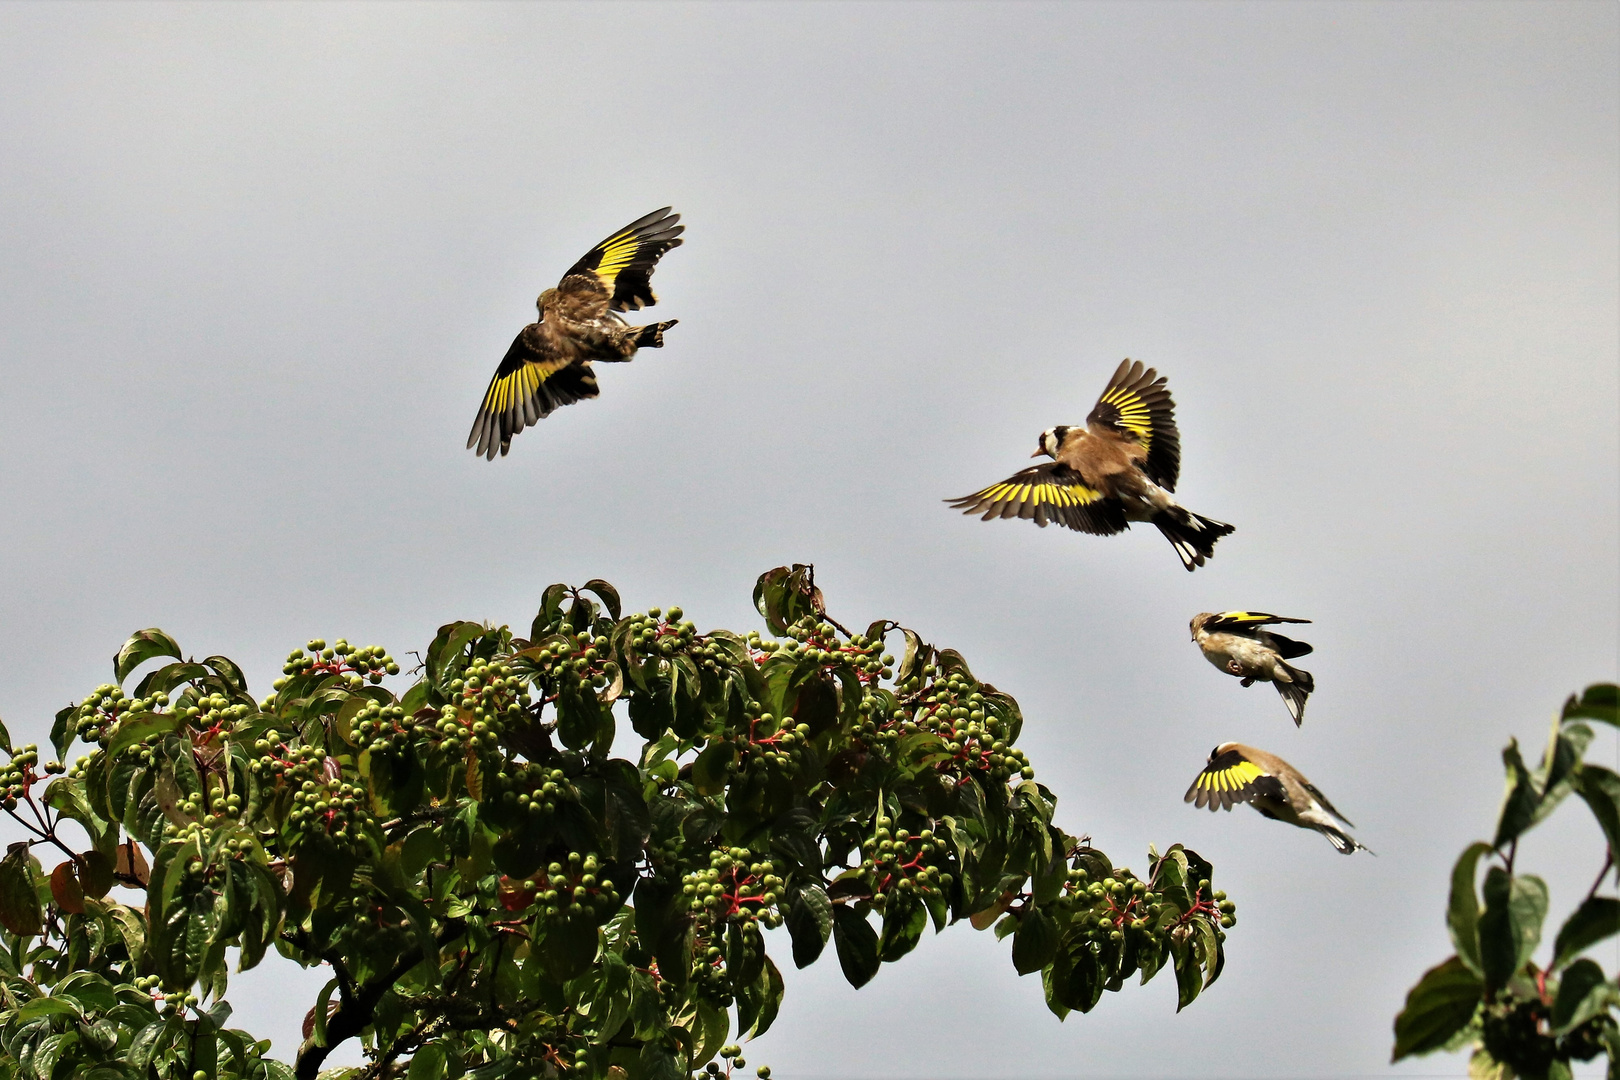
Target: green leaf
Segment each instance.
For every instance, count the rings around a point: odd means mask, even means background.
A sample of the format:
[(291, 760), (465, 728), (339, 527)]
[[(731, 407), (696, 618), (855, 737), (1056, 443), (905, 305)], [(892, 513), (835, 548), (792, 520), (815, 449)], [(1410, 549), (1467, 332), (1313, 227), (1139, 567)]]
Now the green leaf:
[(897, 961), (917, 945), (928, 922), (927, 908), (912, 894), (897, 892), (889, 898), (884, 911), (879, 949), (880, 960), (887, 962)]
[(880, 964), (877, 933), (862, 915), (846, 905), (839, 905), (834, 908), (834, 940), (841, 967), (848, 982), (858, 990), (876, 975)]
[(406, 1080), (444, 1080), (447, 1074), (447, 1060), (444, 1046), (439, 1043), (428, 1043), (417, 1050), (411, 1061)]
[(1605, 897), (1589, 896), (1561, 927), (1555, 941), (1552, 970), (1558, 969), (1595, 944), (1620, 931), (1620, 900)]
[(43, 915), (36, 885), (37, 872), (27, 842), (11, 844), (6, 856), (0, 860), (0, 925), (18, 936), (37, 936), (43, 931)]
[(16, 1017), (18, 1022), (23, 1023), (50, 1016), (67, 1016), (77, 1019), (82, 1015), (78, 1005), (67, 999), (55, 997), (40, 997), (29, 1002), (17, 1010)]
[(1024, 975), (1042, 968), (1051, 963), (1057, 952), (1059, 941), (1059, 932), (1053, 920), (1037, 907), (1024, 913), (1013, 938), (1012, 958), (1015, 969), (1019, 975)]
[(61, 760), (65, 755), (68, 748), (76, 737), (73, 721), (77, 713), (77, 706), (70, 704), (56, 712), (50, 738), (57, 759)]
[(114, 735), (107, 747), (106, 753), (109, 758), (114, 758), (124, 750), (154, 735), (175, 730), (179, 718), (176, 712), (158, 714), (148, 714), (137, 720), (126, 720), (120, 722)]
[(2, 749), (9, 755), (14, 752), (10, 734), (3, 721), (0, 721), (0, 749)]
[(1616, 1000), (1616, 992), (1607, 983), (1600, 967), (1590, 959), (1582, 958), (1573, 962), (1562, 975), (1550, 1019), (1554, 1035), (1563, 1034), (1603, 1011)]
[(1451, 1038), (1468, 1025), (1480, 1004), (1485, 992), (1483, 982), (1457, 957), (1453, 956), (1425, 973), (1407, 995), (1406, 1004), (1394, 1023), (1395, 1040), (1391, 1061), (1444, 1048)]
[(621, 603), (620, 596), (614, 586), (602, 579), (592, 579), (581, 586), (581, 591), (593, 592), (602, 602), (610, 618), (616, 622), (621, 618)]
[(818, 885), (809, 885), (800, 890), (789, 909), (786, 920), (792, 943), (792, 953), (796, 966), (802, 969), (812, 963), (820, 956), (832, 931), (833, 923), (833, 907), (824, 890)]
[(115, 682), (121, 685), (131, 672), (148, 660), (165, 656), (179, 659), (183, 656), (177, 643), (160, 629), (150, 628), (133, 634), (114, 657)]
[(1506, 772), (1506, 785), (1493, 847), (1499, 849), (1510, 843), (1534, 822), (1540, 797), (1529, 769), (1525, 765), (1515, 738), (1501, 753)]
[(1620, 776), (1609, 769), (1587, 762), (1581, 768), (1575, 779), (1575, 789), (1587, 804), (1603, 831), (1608, 842), (1611, 856), (1615, 857), (1616, 864), (1620, 866)]
[(1447, 917), (1448, 928), (1459, 958), (1478, 975), (1484, 973), (1480, 963), (1477, 927), (1479, 911), (1476, 889), (1478, 859), (1491, 853), (1492, 846), (1483, 842), (1476, 842), (1468, 847), (1459, 858), (1453, 870)]
[(1478, 920), (1478, 933), (1481, 967), (1486, 983), (1493, 987), (1501, 987), (1525, 964), (1539, 942), (1548, 904), (1546, 883), (1534, 876), (1512, 876), (1503, 867), (1493, 866), (1487, 872), (1483, 889), (1485, 907)]
[(716, 795), (725, 789), (728, 778), (727, 767), (735, 756), (735, 746), (729, 742), (712, 742), (699, 754), (692, 767), (692, 779), (699, 793), (705, 795)]
[(1580, 718), (1591, 719), (1620, 727), (1620, 687), (1612, 683), (1601, 683), (1588, 686), (1578, 700), (1573, 694), (1563, 707), (1562, 720), (1567, 721)]

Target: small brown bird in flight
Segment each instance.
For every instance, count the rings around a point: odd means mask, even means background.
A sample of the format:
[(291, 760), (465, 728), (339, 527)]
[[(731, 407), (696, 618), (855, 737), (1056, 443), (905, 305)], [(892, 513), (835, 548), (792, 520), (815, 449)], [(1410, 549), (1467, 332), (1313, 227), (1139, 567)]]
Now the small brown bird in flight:
[(1218, 613), (1199, 613), (1190, 622), (1191, 636), (1210, 663), (1219, 669), (1241, 679), (1241, 685), (1248, 686), (1257, 681), (1273, 682), (1296, 725), (1300, 726), (1307, 697), (1314, 689), (1314, 677), (1308, 672), (1292, 666), (1285, 661), (1312, 653), (1313, 646), (1264, 629), (1268, 625), (1283, 623), (1304, 624), (1311, 620), (1281, 617), (1262, 612), (1229, 611)]
[(1234, 531), (1233, 526), (1196, 515), (1180, 506), (1172, 496), (1179, 473), (1179, 437), (1166, 380), (1138, 362), (1123, 360), (1083, 426), (1057, 426), (1042, 433), (1034, 457), (1051, 456), (1055, 463), (1028, 468), (1000, 483), (966, 496), (945, 501), (969, 514), (984, 511), (982, 520), (1012, 517), (1030, 519), (1043, 528), (1049, 520), (1078, 531), (1102, 535), (1123, 532), (1131, 522), (1151, 522), (1167, 537), (1189, 572), (1206, 561), (1218, 539)]
[(1230, 810), (1234, 803), (1247, 802), (1263, 816), (1322, 833), (1341, 854), (1367, 849), (1338, 825), (1354, 825), (1334, 808), (1324, 795), (1291, 765), (1272, 754), (1235, 742), (1226, 742), (1214, 748), (1206, 766), (1196, 778), (1183, 799), (1199, 808)]
[(544, 290), (536, 300), (540, 318), (519, 332), (490, 382), (466, 446), (489, 459), (508, 453), (512, 437), (559, 407), (600, 394), (591, 362), (629, 362), (640, 347), (662, 347), (663, 332), (677, 323), (673, 320), (642, 326), (630, 326), (616, 313), (656, 304), (649, 278), (662, 254), (682, 243), (679, 216), (666, 207), (638, 219), (595, 246), (564, 275), (557, 287)]

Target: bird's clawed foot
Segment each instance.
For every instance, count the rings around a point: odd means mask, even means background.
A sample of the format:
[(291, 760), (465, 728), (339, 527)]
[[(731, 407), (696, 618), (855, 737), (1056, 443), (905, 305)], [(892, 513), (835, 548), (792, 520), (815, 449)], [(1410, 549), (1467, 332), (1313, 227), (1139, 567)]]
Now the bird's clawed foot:
[(1242, 666), (1236, 659), (1227, 661), (1226, 668), (1230, 673), (1241, 677), (1244, 673)]
[(678, 320), (670, 320), (643, 327), (636, 340), (636, 348), (659, 348), (663, 346), (663, 332), (667, 329), (677, 325)]

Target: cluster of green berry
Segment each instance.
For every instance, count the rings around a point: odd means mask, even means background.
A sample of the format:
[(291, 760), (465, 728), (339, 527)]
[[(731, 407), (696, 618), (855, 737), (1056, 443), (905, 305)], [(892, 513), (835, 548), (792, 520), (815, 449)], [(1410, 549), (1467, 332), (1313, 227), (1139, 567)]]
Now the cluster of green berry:
[[(1193, 907), (1185, 913), (1167, 902), (1127, 869), (1119, 868), (1101, 880), (1092, 880), (1086, 869), (1076, 868), (1069, 871), (1064, 890), (1066, 896), (1082, 910), (1080, 925), (1090, 940), (1120, 942), (1128, 931), (1167, 931), (1184, 926), (1196, 917), (1217, 918), (1222, 928), (1229, 929), (1235, 925), (1235, 906), (1222, 891), (1211, 892), (1208, 878), (1196, 882)], [(1224, 930), (1216, 933), (1224, 941)]]
[(447, 685), (450, 702), (441, 707), (439, 718), (435, 725), (441, 748), (448, 756), (458, 756), (464, 749), (488, 751), (496, 749), (505, 724), (529, 706), (528, 687), (507, 662), (476, 660)]
[[(705, 1073), (709, 1078), (731, 1077), (733, 1069), (742, 1069), (747, 1065), (742, 1055), (741, 1047), (735, 1044), (728, 1044), (721, 1047), (718, 1054), (726, 1063), (723, 1067), (719, 1062), (711, 1061), (705, 1066)], [(769, 1080), (772, 1071), (768, 1065), (759, 1065), (756, 1070), (756, 1075), (762, 1080)]]
[(924, 894), (948, 888), (954, 879), (951, 874), (942, 870), (933, 856), (940, 851), (940, 844), (931, 829), (925, 828), (914, 834), (905, 829), (891, 830), (887, 824), (880, 823), (871, 837), (861, 844), (863, 859), (860, 869), (871, 888), (875, 907), (881, 908), (886, 897), (897, 892)]
[(775, 773), (791, 779), (802, 769), (810, 732), (809, 724), (795, 724), (785, 718), (780, 724), (771, 713), (763, 713), (755, 718), (750, 718), (747, 735), (734, 740), (737, 751), (735, 765), (741, 787), (746, 791), (750, 785), (762, 783), (768, 774)]
[(719, 848), (711, 853), (709, 867), (687, 873), (682, 879), (681, 892), (686, 908), (715, 922), (737, 921), (747, 927), (757, 922), (774, 929), (783, 920), (776, 906), (784, 880), (778, 873), (778, 867), (769, 857), (759, 856), (743, 847)]
[(941, 678), (933, 664), (923, 668), (924, 680), (905, 702), (912, 708), (887, 719), (867, 719), (861, 733), (880, 744), (891, 743), (920, 732), (934, 735), (942, 742), (945, 757), (934, 764), (938, 771), (955, 774), (983, 773), (1000, 782), (1016, 776), (1031, 780), (1035, 774), (1023, 752), (1009, 743), (1010, 727), (972, 679), (954, 670)]
[(552, 923), (587, 918), (596, 923), (604, 922), (621, 908), (623, 899), (611, 881), (601, 873), (602, 867), (596, 853), (569, 852), (567, 863), (552, 862), (545, 869), (522, 882), (520, 895), (529, 894), (531, 904), (538, 906), (538, 917)]
[(506, 770), (495, 776), (491, 794), (507, 808), (525, 813), (533, 823), (550, 819), (563, 803), (578, 801), (578, 790), (562, 768), (553, 768), (532, 762), (511, 761), (507, 765)]
[(0, 766), (0, 805), (7, 811), (14, 810), (19, 799), (24, 798), (38, 778), (38, 753), (36, 744), (29, 744), (14, 752), (6, 766)]
[(398, 675), (400, 668), (392, 657), (380, 646), (353, 647), (341, 638), (330, 646), (322, 639), (312, 639), (303, 649), (291, 651), (283, 668), (283, 675), (271, 684), (278, 692), (299, 676), (314, 673), (338, 676), (352, 688), (358, 688), (367, 683), (378, 684), (385, 675)]
[(406, 726), (405, 710), (397, 704), (384, 704), (373, 700), (367, 702), (354, 717), (353, 730), (360, 745), (375, 754), (398, 748), (410, 737), (410, 729)]
[(279, 732), (271, 728), (255, 745), (261, 756), (249, 765), (255, 773), (272, 775), (279, 790), (292, 792), (286, 819), (294, 832), (293, 844), (315, 843), (358, 856), (368, 851), (363, 827), (370, 817), (366, 804), (367, 796), (364, 788), (346, 782), (318, 748), (306, 745), (286, 750), (287, 758), (280, 757)]
[(176, 706), (176, 711), (193, 729), (203, 733), (199, 741), (206, 741), (210, 737), (233, 726), (238, 722), (255, 714), (255, 708), (247, 704), (234, 702), (223, 694), (215, 693), (198, 693), (195, 687), (187, 687)]
[(336, 947), (343, 952), (355, 951), (382, 954), (403, 952), (409, 942), (409, 919), (404, 913), (369, 893), (357, 893), (338, 903), (338, 914), (343, 918), (333, 931)]
[(115, 733), (121, 719), (126, 715), (133, 716), (160, 711), (169, 705), (170, 699), (165, 693), (155, 692), (142, 698), (130, 699), (119, 686), (104, 684), (99, 686), (77, 706), (73, 723), (75, 735), (83, 742), (105, 744)]
[(858, 633), (842, 641), (835, 626), (807, 616), (786, 627), (787, 642), (761, 642), (755, 634), (749, 643), (765, 652), (777, 652), (821, 665), (849, 664), (854, 667), (861, 682), (866, 683), (892, 676), (893, 656), (885, 653), (881, 637), (868, 638)]
[(683, 619), (684, 612), (678, 607), (670, 607), (666, 613), (656, 606), (644, 613), (628, 616), (624, 636), (624, 647), (647, 659), (666, 658), (682, 652), (688, 652), (700, 666), (710, 670), (717, 670), (719, 654), (715, 646), (707, 642), (696, 633), (695, 623)]
[[(190, 820), (182, 826), (169, 821), (163, 829), (164, 839), (178, 839), (182, 841), (195, 837), (205, 845), (211, 842), (214, 832), (228, 823), (241, 817), (243, 809), (241, 796), (236, 793), (227, 793), (220, 787), (209, 792), (187, 795), (175, 804), (175, 811)], [(245, 837), (232, 842), (231, 851), (246, 851), (252, 848), (253, 842)]]

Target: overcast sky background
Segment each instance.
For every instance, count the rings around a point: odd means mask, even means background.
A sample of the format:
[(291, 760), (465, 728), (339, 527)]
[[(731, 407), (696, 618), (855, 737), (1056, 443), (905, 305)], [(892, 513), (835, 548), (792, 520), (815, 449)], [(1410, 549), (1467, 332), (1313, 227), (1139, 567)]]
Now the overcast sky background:
[[(748, 597), (759, 571), (812, 560), (834, 614), (849, 625), (889, 616), (966, 655), (977, 674), (1018, 697), (1028, 720), (1022, 744), (1059, 800), (1060, 823), (1140, 870), (1148, 844), (1182, 841), (1209, 857), (1240, 911), (1222, 981), (1179, 1017), (1169, 976), (1059, 1024), (991, 936), (957, 925), (855, 993), (830, 960), (789, 978), (781, 1020), (746, 1056), (782, 1077), (1325, 1077), (1464, 1073), (1461, 1056), (1387, 1068), (1391, 1020), (1419, 973), (1451, 952), (1442, 917), (1451, 860), (1493, 827), (1508, 736), (1537, 752), (1565, 694), (1616, 674), (1620, 632), (1620, 91), (1620, 11), (1614, 4), (280, 6), (0, 6), (0, 709), (18, 740), (44, 743), (53, 711), (110, 678), (110, 657), (134, 628), (161, 625), (189, 651), (235, 657), (263, 694), (288, 650), (317, 635), (411, 651), (455, 617), (527, 625), (546, 583), (607, 577), (633, 609), (680, 603), (701, 628), (759, 626)], [(1152, 528), (1108, 538), (960, 517), (939, 503), (1022, 468), (1042, 428), (1080, 421), (1122, 356), (1166, 373), (1179, 410), (1186, 505), (1238, 528), (1192, 576)], [(611, 229), (669, 203), (690, 228), (654, 276), (669, 345), (601, 373), (602, 398), (555, 413), (492, 465), (461, 448), (488, 377), (543, 288)], [(1378, 856), (1341, 857), (1319, 836), (1239, 812), (1195, 813), (1180, 798), (1214, 744), (1231, 738), (1279, 752), (1323, 787)], [(1235, 606), (1309, 618), (1317, 690), (1297, 731), (1273, 690), (1221, 676), (1187, 640), (1190, 615)], [(1575, 802), (1529, 841), (1520, 864), (1549, 876), (1554, 921), (1573, 907), (1599, 867), (1602, 836)], [(281, 963), (232, 980), (238, 1020), (289, 1053), (320, 977)]]

